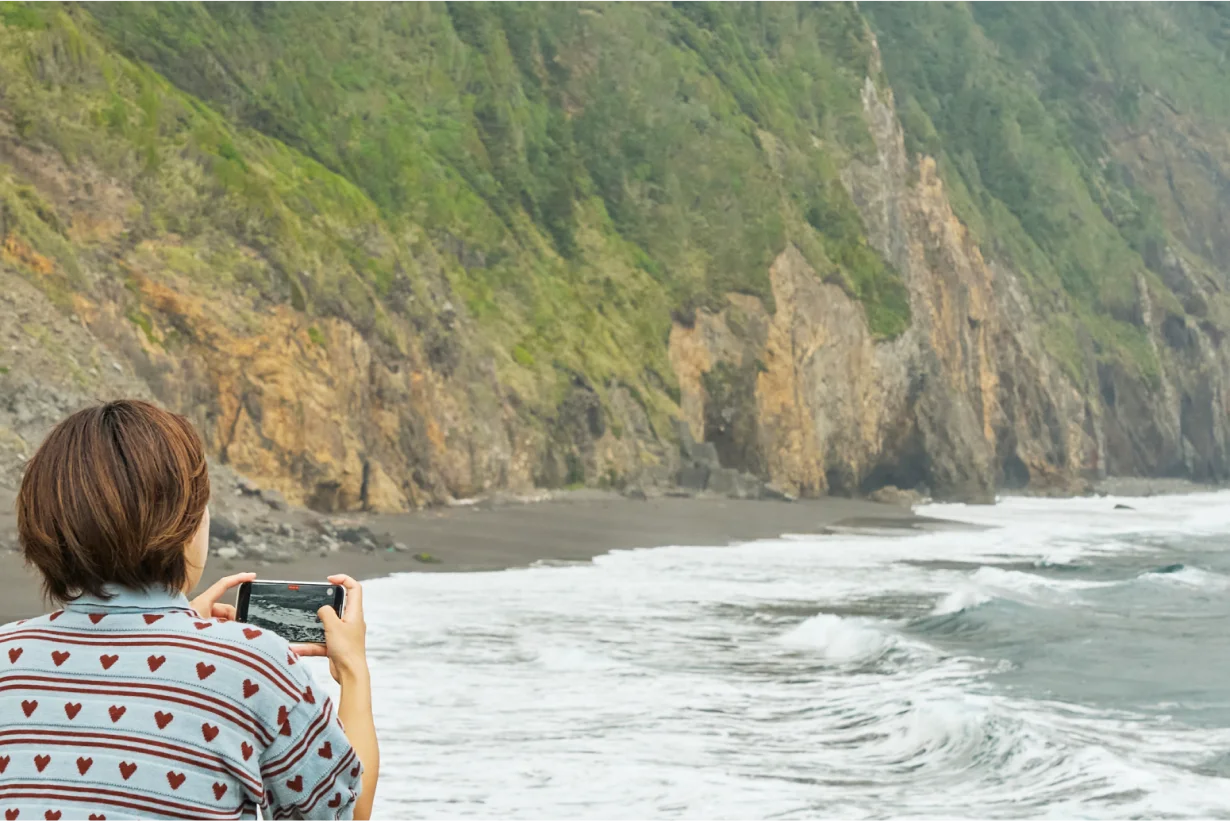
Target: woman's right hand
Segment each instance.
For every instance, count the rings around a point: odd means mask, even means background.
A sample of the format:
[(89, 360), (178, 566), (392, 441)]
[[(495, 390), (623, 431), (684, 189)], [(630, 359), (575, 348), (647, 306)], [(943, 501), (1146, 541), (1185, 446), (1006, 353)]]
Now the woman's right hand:
[(331, 674), (341, 686), (337, 704), (337, 717), (363, 768), (362, 789), (353, 814), (354, 819), (370, 819), (379, 775), (380, 756), (372, 709), (370, 676), (368, 671), (365, 646), (366, 630), (364, 619), (361, 584), (349, 576), (340, 574), (327, 577), (330, 583), (343, 586), (347, 592), (341, 618), (328, 605), (317, 612), (326, 634), (326, 644), (292, 645), (292, 649), (303, 655), (328, 655)]
[(331, 606), (321, 607), (317, 614), (323, 626), (326, 638), (326, 646), (296, 644), (291, 647), (298, 655), (309, 656), (327, 655), (330, 662), (330, 673), (340, 684), (344, 678), (366, 677), (368, 673), (365, 644), (366, 630), (362, 600), (362, 588), (359, 582), (347, 575), (339, 574), (326, 577), (330, 583), (343, 586), (346, 591), (343, 614), (340, 618)]

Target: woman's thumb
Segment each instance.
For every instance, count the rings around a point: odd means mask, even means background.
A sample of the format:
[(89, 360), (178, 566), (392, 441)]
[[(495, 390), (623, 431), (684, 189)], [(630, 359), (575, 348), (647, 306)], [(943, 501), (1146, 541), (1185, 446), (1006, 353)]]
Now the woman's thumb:
[(337, 613), (331, 605), (326, 605), (317, 610), (317, 615), (326, 630), (328, 630), (341, 621)]

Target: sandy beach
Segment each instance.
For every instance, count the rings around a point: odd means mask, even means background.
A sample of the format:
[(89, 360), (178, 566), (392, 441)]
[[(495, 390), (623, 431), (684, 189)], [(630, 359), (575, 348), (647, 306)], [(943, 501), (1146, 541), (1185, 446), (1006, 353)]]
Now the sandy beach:
[[(351, 518), (410, 547), (410, 552), (367, 552), (347, 547), (329, 555), (307, 554), (293, 560), (254, 567), (249, 562), (211, 557), (203, 585), (229, 573), (254, 570), (267, 578), (315, 579), (340, 571), (365, 579), (403, 572), (496, 571), (546, 561), (586, 561), (613, 550), (679, 545), (721, 545), (775, 537), (788, 533), (820, 533), (833, 530), (937, 527), (945, 524), (915, 516), (907, 509), (857, 500), (834, 498), (788, 502), (695, 498), (628, 499), (612, 494), (583, 494), (577, 497), (525, 504), (460, 506), (393, 515), (368, 515)], [(46, 611), (36, 574), (25, 567), (18, 552), (0, 552), (0, 624)], [(0, 535), (15, 528), (11, 493), (0, 492)], [(283, 514), (290, 520), (311, 514), (293, 509)], [(426, 553), (432, 561), (415, 558)]]

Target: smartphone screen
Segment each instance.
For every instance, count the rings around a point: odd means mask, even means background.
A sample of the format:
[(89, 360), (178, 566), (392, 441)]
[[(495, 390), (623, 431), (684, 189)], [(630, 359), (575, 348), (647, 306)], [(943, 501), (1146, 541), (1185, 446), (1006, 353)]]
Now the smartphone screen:
[(316, 612), (323, 606), (332, 606), (340, 616), (344, 609), (344, 587), (324, 582), (259, 581), (243, 583), (238, 591), (237, 620), (274, 632), (291, 642), (325, 644), (325, 634)]

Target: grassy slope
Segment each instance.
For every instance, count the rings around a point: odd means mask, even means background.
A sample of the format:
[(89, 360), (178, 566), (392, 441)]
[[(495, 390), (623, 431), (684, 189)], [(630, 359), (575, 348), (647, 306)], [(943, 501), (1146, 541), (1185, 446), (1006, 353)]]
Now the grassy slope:
[(1026, 275), (1036, 301), (1050, 313), (1052, 350), (1075, 376), (1083, 373), (1077, 337), (1088, 335), (1101, 359), (1117, 359), (1151, 380), (1160, 366), (1137, 320), (1137, 277), (1142, 277), (1164, 312), (1183, 311), (1147, 263), (1173, 236), (1153, 199), (1112, 156), (1107, 135), (1131, 127), (1139, 117), (1143, 98), (1160, 92), (1196, 113), (1225, 121), (1230, 99), (1221, 62), (1225, 24), (1202, 19), (1219, 12), (1201, 5), (1184, 8), (1139, 4), (978, 4), (876, 4), (865, 7), (884, 52), (885, 70), (895, 90), (909, 148), (936, 156), (953, 193), (955, 209), (990, 251)]
[[(659, 420), (672, 409), (664, 342), (672, 313), (717, 303), (732, 289), (771, 300), (765, 268), (788, 240), (797, 244), (818, 270), (862, 300), (874, 331), (893, 337), (910, 321), (900, 278), (867, 245), (858, 216), (836, 177), (845, 160), (871, 151), (857, 96), (872, 53), (862, 18), (850, 5), (396, 4), (99, 4), (86, 7), (0, 3), (0, 111), (24, 143), (52, 146), (69, 162), (98, 165), (134, 192), (123, 235), (103, 243), (74, 235), (54, 208), (11, 169), (0, 168), (5, 231), (58, 264), (51, 276), (25, 264), (33, 280), (64, 302), (99, 271), (122, 278), (135, 253), (158, 253), (157, 263), (206, 287), (349, 320), (391, 357), (405, 352), (414, 333), (431, 349), (450, 290), (478, 333), (463, 344), (491, 354), (505, 383), (538, 412), (549, 414), (568, 380), (579, 373), (599, 389), (615, 380), (633, 387)], [(1183, 310), (1145, 263), (1149, 248), (1172, 238), (1155, 205), (1107, 155), (1105, 130), (1132, 122), (1154, 90), (1222, 122), (1230, 109), (1220, 67), (1226, 25), (1209, 8), (1140, 8), (877, 4), (863, 8), (877, 32), (910, 147), (937, 156), (959, 214), (990, 252), (1021, 270), (1053, 327), (1048, 342), (1073, 375), (1083, 375), (1083, 343), (1151, 378), (1160, 366), (1134, 315), (1136, 278), (1143, 277), (1165, 311)], [(177, 240), (149, 250), (143, 240), (173, 235)]]
[[(859, 218), (836, 176), (846, 156), (871, 149), (857, 97), (871, 54), (864, 21), (848, 6), (622, 6), (545, 5), (139, 4), (40, 6), (0, 5), (0, 64), (4, 107), (23, 141), (52, 146), (69, 162), (97, 164), (136, 192), (126, 242), (173, 234), (186, 250), (158, 262), (211, 288), (235, 290), (352, 322), (392, 356), (407, 349), (406, 328), (428, 338), (438, 330), (449, 290), (479, 333), (464, 344), (490, 352), (506, 385), (547, 414), (576, 373), (599, 389), (615, 381), (632, 386), (658, 419), (673, 407), (665, 344), (671, 313), (721, 303), (726, 291), (753, 293), (771, 303), (766, 267), (788, 240), (796, 243), (822, 273), (862, 300), (877, 333), (894, 336), (909, 323), (900, 277), (866, 244)], [(122, 248), (88, 249), (26, 205), (38, 196), (10, 172), (0, 172), (14, 230), (66, 272), (112, 264)], [(84, 283), (36, 279), (66, 296)]]
[[(391, 223), (420, 225), (437, 245), (463, 248), (472, 263), (451, 278), (470, 311), (522, 363), (572, 359), (604, 334), (621, 337), (602, 356), (660, 368), (667, 310), (718, 301), (732, 289), (769, 298), (765, 268), (789, 238), (804, 247), (814, 262), (864, 300), (876, 330), (889, 336), (903, 329), (909, 314), (898, 279), (866, 245), (857, 216), (835, 176), (844, 155), (869, 145), (856, 96), (870, 55), (862, 21), (849, 7), (597, 6), (537, 4), (221, 6), (116, 4), (92, 9), (118, 45), (239, 122), (291, 145), (361, 187)], [(615, 366), (594, 354), (573, 363), (600, 380)], [(762, 139), (772, 139), (777, 150), (770, 158)]]
[[(78, 8), (7, 6), (2, 9), (4, 105), (20, 140), (55, 148), (71, 166), (88, 161), (116, 177), (136, 194), (138, 202), (125, 217), (130, 226), (116, 247), (89, 249), (72, 240), (52, 208), (9, 170), (3, 180), (9, 231), (59, 263), (60, 278), (35, 277), (38, 284), (57, 293), (63, 300), (86, 283), (78, 278), (84, 254), (90, 267), (110, 267), (144, 238), (174, 235), (184, 251), (156, 262), (207, 287), (244, 292), (264, 302), (289, 302), (308, 312), (345, 318), (395, 356), (407, 346), (399, 325), (431, 331), (438, 305), (433, 305), (420, 264), (439, 265), (422, 231), (410, 222), (387, 220), (369, 194), (301, 153), (252, 129), (239, 127), (141, 64), (117, 57), (94, 32), (95, 22)], [(551, 296), (578, 326), (590, 326), (586, 297), (573, 282), (562, 281)], [(618, 350), (631, 328), (626, 325), (613, 334), (597, 329), (590, 349)], [(663, 356), (629, 344), (623, 358)]]

